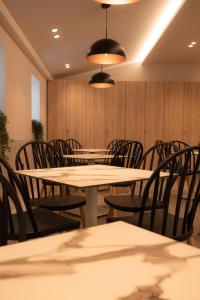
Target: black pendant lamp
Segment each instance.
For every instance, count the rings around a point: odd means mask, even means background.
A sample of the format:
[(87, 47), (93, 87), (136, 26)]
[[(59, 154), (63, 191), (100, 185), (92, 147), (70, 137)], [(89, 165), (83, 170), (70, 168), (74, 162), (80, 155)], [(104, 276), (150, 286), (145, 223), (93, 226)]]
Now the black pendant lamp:
[(113, 5), (118, 5), (129, 4), (140, 1), (141, 0), (95, 0), (96, 2), (108, 4)]
[(115, 84), (114, 80), (112, 79), (110, 75), (104, 72), (102, 72), (102, 65), (101, 68), (101, 72), (95, 73), (91, 78), (89, 81), (89, 86), (95, 88), (101, 88), (105, 89), (106, 88), (110, 88), (114, 86)]
[(111, 6), (108, 4), (102, 4), (101, 7), (106, 10), (106, 38), (102, 39), (101, 39), (92, 44), (87, 54), (87, 60), (92, 63), (99, 64), (116, 64), (124, 62), (126, 59), (126, 55), (124, 50), (118, 42), (114, 40), (107, 37), (107, 9)]

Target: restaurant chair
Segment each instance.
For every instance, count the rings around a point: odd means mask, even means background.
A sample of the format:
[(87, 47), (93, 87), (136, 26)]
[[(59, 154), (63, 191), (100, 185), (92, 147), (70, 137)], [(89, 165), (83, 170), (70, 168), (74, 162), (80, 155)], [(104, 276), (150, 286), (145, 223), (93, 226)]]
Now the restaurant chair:
[[(132, 187), (131, 194), (125, 195), (119, 195), (113, 194), (104, 198), (105, 203), (110, 207), (109, 212), (109, 216), (116, 216), (117, 214), (116, 210), (127, 212), (138, 212), (139, 207), (140, 209), (141, 198), (145, 185), (145, 181), (139, 181), (132, 183)], [(161, 144), (156, 144), (147, 150), (143, 155), (141, 159), (137, 164), (136, 167), (143, 170), (155, 170), (160, 164), (162, 162), (168, 157), (174, 153), (177, 147), (168, 143), (159, 143)], [(131, 183), (126, 183), (129, 184)]]
[[(191, 244), (191, 239), (193, 232), (193, 224), (197, 208), (200, 198), (200, 182), (198, 177), (200, 172), (200, 146), (194, 146), (192, 147), (186, 148), (174, 153), (161, 163), (148, 180), (143, 191), (137, 212), (133, 215), (125, 217), (111, 218), (107, 220), (110, 222), (121, 220), (179, 241), (186, 241)], [(188, 168), (193, 151), (199, 151), (193, 169)], [(183, 199), (183, 194), (188, 175), (192, 177), (186, 198)], [(160, 173), (163, 171), (167, 171), (168, 175), (164, 181), (160, 177)], [(178, 179), (178, 189), (174, 190), (174, 186), (176, 183)]]
[[(58, 211), (62, 212), (68, 210), (79, 208), (80, 210), (83, 226), (85, 226), (85, 218), (84, 207), (83, 207), (86, 203), (85, 197), (79, 195), (69, 194), (69, 188), (65, 185), (54, 183), (47, 180), (43, 180), (35, 178), (28, 177), (20, 175), (20, 179), (24, 187), (28, 191), (32, 206), (40, 207), (47, 209), (51, 211)], [(53, 147), (49, 144), (41, 141), (37, 142), (33, 141), (27, 143), (21, 147), (18, 151), (16, 155), (16, 170), (49, 168), (64, 167), (64, 161), (62, 155), (58, 152), (55, 151)]]
[(170, 143), (175, 145), (179, 150), (189, 147), (190, 147), (188, 144), (182, 141), (178, 140), (173, 140), (175, 141), (170, 141)]
[[(7, 211), (5, 217), (6, 215), (6, 224), (9, 224), (8, 229), (2, 230), (4, 233), (4, 244), (6, 240), (20, 240), (29, 239), (46, 236), (52, 234), (70, 230), (80, 228), (80, 222), (71, 219), (67, 217), (62, 216), (49, 210), (38, 207), (32, 207), (31, 202), (27, 188), (21, 181), (17, 175), (11, 167), (5, 160), (1, 155), (0, 158), (0, 170), (1, 178), (0, 182), (3, 182), (3, 190), (8, 193), (8, 194), (15, 206), (15, 210), (12, 206), (8, 205), (7, 197), (6, 193), (4, 196), (6, 200), (6, 207)], [(2, 179), (2, 175), (8, 179), (9, 183)], [(26, 228), (26, 234), (24, 237), (25, 226)], [(5, 233), (8, 236), (5, 240)], [(22, 215), (21, 206), (23, 209), (23, 213)], [(20, 201), (20, 205), (16, 204)], [(0, 209), (2, 211), (2, 203)], [(10, 217), (7, 220), (7, 215)], [(22, 223), (19, 223), (19, 218)], [(2, 232), (1, 235), (2, 238)]]
[[(66, 143), (68, 143), (72, 150), (72, 153), (70, 154), (82, 154), (83, 152), (82, 153), (81, 149), (83, 149), (82, 145), (75, 139), (66, 139)], [(74, 166), (78, 166), (87, 165), (86, 161), (82, 159), (73, 159), (72, 161)], [(73, 150), (79, 150), (81, 151), (75, 151)]]
[(21, 204), (16, 193), (16, 192), (6, 178), (0, 173), (0, 227), (0, 246), (7, 245), (9, 238), (8, 233), (9, 235), (9, 223), (11, 215), (11, 205), (13, 211), (15, 208), (17, 225), (19, 230), (18, 241), (22, 241), (26, 240), (26, 225), (24, 215)]
[[(73, 154), (72, 148), (71, 148), (70, 144), (65, 141), (66, 140), (60, 139), (55, 139), (48, 142), (48, 143), (53, 146), (54, 150), (60, 153), (61, 156), (70, 154), (69, 155)], [(66, 166), (74, 166), (76, 165), (74, 159), (71, 159), (63, 158), (64, 161)]]

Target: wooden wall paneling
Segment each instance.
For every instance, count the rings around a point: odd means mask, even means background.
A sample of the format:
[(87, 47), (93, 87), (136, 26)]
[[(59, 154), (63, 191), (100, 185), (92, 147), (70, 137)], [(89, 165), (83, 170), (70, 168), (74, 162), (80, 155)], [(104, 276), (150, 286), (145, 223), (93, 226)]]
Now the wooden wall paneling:
[(137, 140), (144, 144), (144, 91), (145, 83), (143, 82), (135, 82), (130, 81), (126, 82), (126, 101), (125, 122), (125, 138), (131, 140)]
[(103, 148), (106, 146), (105, 139), (105, 90), (103, 89), (98, 89), (92, 88), (88, 86), (87, 91), (87, 95), (86, 100), (87, 98), (86, 111), (86, 146), (90, 148)]
[(188, 82), (186, 84), (185, 82), (185, 87), (184, 108), (184, 122), (183, 120), (184, 126), (184, 141), (190, 145), (195, 145), (200, 143), (200, 83), (198, 82)]
[(84, 81), (70, 80), (71, 81), (67, 81), (67, 87), (66, 91), (67, 101), (67, 109), (62, 113), (65, 115), (66, 119), (66, 138), (72, 138), (77, 139), (84, 147), (88, 146), (86, 144), (86, 99), (87, 89), (88, 83)]
[(47, 107), (48, 113), (48, 118), (47, 122), (48, 126), (48, 140), (59, 138), (65, 138), (65, 116), (64, 112), (66, 111), (66, 82), (61, 80), (56, 80), (58, 81), (48, 81), (48, 103)]
[(184, 115), (184, 83), (182, 82), (166, 82), (165, 85), (165, 104), (164, 125), (164, 140), (166, 141), (177, 140), (183, 140), (184, 138), (184, 125), (183, 121)]
[(112, 140), (116, 139), (117, 138), (124, 138), (125, 126), (125, 82), (116, 82), (115, 87), (111, 88), (106, 91), (106, 130), (105, 135), (106, 145)]
[(145, 150), (146, 150), (152, 146), (153, 146), (156, 140), (163, 140), (163, 136), (164, 126), (163, 122), (164, 112), (164, 86), (162, 82), (144, 82), (143, 85), (144, 101), (145, 105), (144, 112), (145, 140), (144, 145)]

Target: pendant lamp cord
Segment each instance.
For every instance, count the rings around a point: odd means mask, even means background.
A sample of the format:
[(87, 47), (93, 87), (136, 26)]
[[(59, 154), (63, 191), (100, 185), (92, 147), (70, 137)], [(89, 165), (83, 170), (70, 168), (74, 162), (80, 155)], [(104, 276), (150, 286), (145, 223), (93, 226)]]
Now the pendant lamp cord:
[(106, 39), (107, 37), (107, 30), (108, 32), (107, 27), (107, 22), (108, 24), (107, 19), (107, 7), (106, 9)]
[(102, 64), (101, 66), (101, 73), (102, 71)]

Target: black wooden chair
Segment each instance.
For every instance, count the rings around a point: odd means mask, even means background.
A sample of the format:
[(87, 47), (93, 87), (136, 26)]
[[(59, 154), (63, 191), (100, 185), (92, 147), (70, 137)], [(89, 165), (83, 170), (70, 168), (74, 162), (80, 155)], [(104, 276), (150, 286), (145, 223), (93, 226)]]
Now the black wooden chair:
[(178, 149), (179, 150), (189, 147), (190, 147), (188, 144), (182, 141), (178, 140), (173, 140), (175, 141), (170, 141), (170, 143), (175, 145)]
[[(8, 204), (7, 195), (11, 198), (15, 205), (16, 212), (7, 204), (6, 205), (7, 212), (6, 213), (6, 224), (9, 224), (8, 229), (6, 228), (7, 233), (2, 229), (1, 238), (4, 234), (3, 243), (6, 243), (6, 239), (13, 240), (18, 240), (22, 241), (26, 238), (29, 239), (46, 236), (50, 234), (76, 229), (80, 227), (80, 222), (71, 219), (57, 214), (49, 210), (38, 207), (31, 207), (31, 200), (29, 196), (29, 192), (26, 185), (24, 185), (8, 163), (0, 155), (0, 172), (3, 176), (7, 178), (10, 184), (8, 185), (3, 180), (3, 189), (5, 192), (4, 196)], [(17, 204), (19, 199), (24, 211), (22, 214), (20, 205), (16, 206), (16, 202)], [(26, 236), (24, 236), (24, 224), (24, 219), (26, 226)], [(19, 218), (23, 223), (23, 224), (19, 225)], [(7, 218), (8, 214), (10, 218)], [(0, 209), (1, 211), (2, 204)]]
[[(110, 207), (109, 213), (110, 217), (116, 215), (116, 210), (128, 212), (137, 212), (140, 207), (141, 203), (141, 198), (146, 182), (144, 181), (138, 181), (136, 182), (132, 182), (132, 189), (131, 194), (125, 195), (116, 195), (116, 193), (110, 196), (106, 196), (104, 200), (106, 204)], [(156, 144), (145, 152), (139, 162), (136, 163), (136, 167), (140, 169), (147, 170), (154, 170), (167, 158), (171, 155), (177, 150), (175, 146), (169, 143), (159, 143), (161, 144)]]
[(83, 148), (79, 141), (78, 141), (75, 139), (66, 139), (66, 141), (70, 146), (73, 152), (74, 148), (75, 150), (79, 150), (80, 149), (81, 150)]
[[(81, 215), (83, 224), (85, 227), (85, 217), (84, 210), (83, 206), (86, 204), (85, 197), (77, 195), (70, 194), (67, 186), (56, 184), (50, 181), (33, 178), (24, 176), (20, 176), (21, 181), (24, 187), (29, 192), (29, 196), (31, 200), (31, 205), (47, 209), (53, 211), (61, 211), (70, 210), (76, 208), (80, 208)], [(45, 142), (37, 142), (33, 141), (27, 143), (21, 147), (18, 151), (16, 155), (16, 170), (29, 169), (54, 168), (64, 166), (64, 161), (62, 155), (58, 152), (55, 151), (53, 147), (49, 144)]]
[(136, 168), (141, 159), (143, 152), (143, 145), (138, 141), (122, 141), (121, 145), (119, 146), (111, 162), (111, 165), (116, 166), (128, 168)]
[(0, 246), (5, 245), (7, 245), (7, 243), (9, 239), (9, 221), (11, 216), (10, 211), (11, 213), (11, 206), (12, 204), (12, 209), (15, 209), (16, 213), (16, 219), (18, 228), (19, 236), (18, 234), (18, 239), (20, 242), (26, 240), (26, 225), (24, 215), (21, 204), (16, 193), (16, 192), (6, 178), (0, 173), (0, 193), (1, 191), (0, 200)]
[[(61, 156), (70, 154), (69, 155), (73, 154), (72, 148), (71, 148), (70, 144), (65, 141), (66, 140), (60, 139), (55, 139), (50, 141), (49, 140), (49, 144), (53, 146), (54, 150), (60, 153)], [(66, 166), (74, 166), (76, 165), (74, 159), (65, 158), (63, 159), (64, 161)]]
[[(108, 222), (122, 220), (129, 223), (174, 239), (178, 241), (190, 240), (193, 233), (193, 223), (200, 198), (200, 183), (199, 179), (200, 167), (200, 146), (194, 146), (176, 152), (161, 163), (156, 170), (155, 170), (145, 186), (138, 209), (138, 213), (132, 216), (117, 218), (110, 218)], [(194, 168), (190, 170), (188, 167), (190, 162), (193, 151), (198, 151), (197, 160), (196, 158)], [(188, 175), (192, 178), (191, 180), (186, 199), (183, 200), (183, 194)], [(170, 174), (164, 181), (160, 177), (160, 172), (165, 170)], [(175, 195), (173, 188), (178, 179), (178, 188)]]
[[(75, 139), (66, 139), (66, 143), (68, 143), (72, 150), (72, 153), (70, 154), (81, 154), (84, 153), (80, 150), (83, 149), (82, 145)], [(82, 159), (75, 159), (71, 160), (73, 165), (76, 166), (78, 166), (87, 165), (86, 161)], [(74, 150), (78, 150), (79, 151), (74, 151)]]

